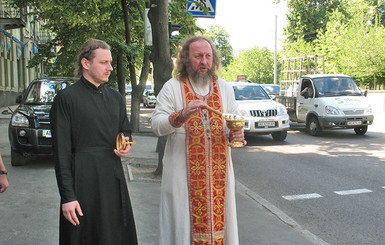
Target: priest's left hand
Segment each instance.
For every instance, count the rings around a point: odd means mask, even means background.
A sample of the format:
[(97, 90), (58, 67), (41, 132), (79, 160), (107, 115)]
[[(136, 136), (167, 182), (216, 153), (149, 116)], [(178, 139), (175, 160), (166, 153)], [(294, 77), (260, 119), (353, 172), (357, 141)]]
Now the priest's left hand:
[(244, 137), (244, 130), (242, 129), (240, 130), (230, 130), (229, 135), (230, 142), (231, 141), (235, 140), (233, 141), (243, 142), (244, 147), (247, 143), (247, 142)]
[[(123, 149), (119, 151), (116, 149), (114, 149), (115, 154), (120, 157), (124, 157), (127, 156), (131, 149), (131, 144), (127, 144), (124, 149)], [(129, 142), (129, 137), (125, 137), (125, 141), (128, 142)]]

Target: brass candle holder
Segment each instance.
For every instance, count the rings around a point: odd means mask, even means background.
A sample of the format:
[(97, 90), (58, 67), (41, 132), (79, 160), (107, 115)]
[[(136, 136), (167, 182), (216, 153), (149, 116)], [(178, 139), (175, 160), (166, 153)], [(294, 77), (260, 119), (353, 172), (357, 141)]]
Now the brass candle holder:
[[(240, 116), (233, 114), (223, 114), (223, 113), (212, 108), (208, 106), (206, 106), (206, 109), (211, 111), (215, 113), (220, 116), (224, 116), (224, 119), (225, 117), (227, 127), (231, 130), (240, 130), (244, 128), (245, 124), (245, 119), (241, 116)], [(244, 147), (243, 142), (239, 141), (232, 140), (229, 144), (230, 147)]]
[(131, 142), (126, 140), (124, 135), (123, 133), (119, 133), (116, 138), (116, 149), (119, 151), (124, 149), (127, 145), (132, 144), (136, 144), (136, 142), (134, 141)]

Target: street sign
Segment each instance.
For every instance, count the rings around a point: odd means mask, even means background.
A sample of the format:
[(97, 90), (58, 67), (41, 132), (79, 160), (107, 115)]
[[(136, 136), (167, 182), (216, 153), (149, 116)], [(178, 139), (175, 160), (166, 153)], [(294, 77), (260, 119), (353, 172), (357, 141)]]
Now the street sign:
[(211, 18), (215, 18), (216, 4), (216, 0), (188, 0), (187, 8), (187, 12), (191, 14), (195, 17), (202, 17)]

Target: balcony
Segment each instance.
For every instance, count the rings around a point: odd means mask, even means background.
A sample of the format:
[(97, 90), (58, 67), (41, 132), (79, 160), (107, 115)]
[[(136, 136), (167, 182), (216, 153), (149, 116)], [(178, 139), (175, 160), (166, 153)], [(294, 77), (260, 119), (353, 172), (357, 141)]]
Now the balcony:
[(27, 13), (26, 9), (16, 9), (9, 6), (9, 5), (2, 1), (1, 3), (0, 1), (0, 25), (3, 29), (7, 30), (8, 29), (14, 29), (23, 28), (26, 26), (27, 18)]

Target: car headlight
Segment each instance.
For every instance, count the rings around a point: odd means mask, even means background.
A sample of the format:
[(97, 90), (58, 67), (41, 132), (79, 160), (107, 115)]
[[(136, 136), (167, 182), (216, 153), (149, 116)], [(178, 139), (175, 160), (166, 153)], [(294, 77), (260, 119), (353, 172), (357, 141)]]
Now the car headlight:
[(240, 112), (241, 116), (246, 117), (250, 116), (249, 115), (247, 110), (240, 110)]
[(286, 108), (283, 106), (279, 106), (277, 110), (278, 116), (280, 116), (286, 114)]
[(373, 113), (371, 105), (369, 105), (365, 110), (365, 114), (372, 114)]
[(12, 126), (27, 127), (29, 126), (29, 122), (27, 117), (20, 113), (16, 113), (12, 116), (11, 123)]
[(337, 115), (339, 114), (338, 108), (337, 110), (335, 107), (331, 106), (325, 106), (325, 110), (326, 114)]

